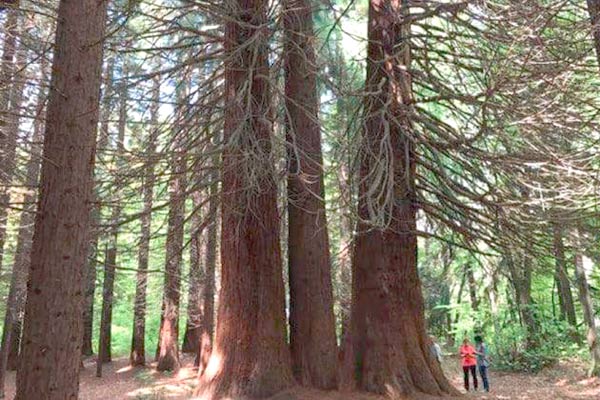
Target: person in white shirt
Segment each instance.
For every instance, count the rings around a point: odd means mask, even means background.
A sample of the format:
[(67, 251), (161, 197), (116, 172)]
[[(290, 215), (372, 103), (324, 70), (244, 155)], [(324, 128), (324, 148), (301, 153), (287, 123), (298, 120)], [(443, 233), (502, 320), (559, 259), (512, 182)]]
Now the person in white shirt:
[(434, 358), (441, 364), (442, 362), (442, 351), (440, 346), (437, 342), (435, 337), (433, 336), (429, 336), (430, 342), (430, 350)]

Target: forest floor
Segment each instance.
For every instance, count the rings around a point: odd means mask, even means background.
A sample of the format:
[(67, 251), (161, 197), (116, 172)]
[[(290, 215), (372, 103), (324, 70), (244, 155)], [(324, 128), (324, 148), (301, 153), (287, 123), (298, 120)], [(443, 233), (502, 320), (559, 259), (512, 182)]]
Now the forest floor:
[[(184, 400), (191, 399), (191, 393), (196, 381), (196, 375), (191, 367), (193, 359), (185, 357), (184, 366), (177, 374), (161, 374), (152, 368), (132, 369), (128, 366), (128, 359), (122, 358), (104, 366), (102, 379), (95, 376), (95, 364), (93, 360), (86, 361), (80, 378), (81, 382), (80, 400)], [(600, 379), (586, 379), (583, 364), (576, 362), (560, 362), (559, 364), (538, 374), (512, 373), (490, 371), (491, 393), (471, 392), (466, 398), (489, 400), (600, 400)], [(383, 400), (383, 397), (362, 394), (340, 393), (328, 393), (299, 389), (277, 395), (273, 400)], [(462, 388), (462, 372), (454, 359), (449, 359), (444, 366), (446, 374), (457, 388)], [(7, 381), (7, 399), (13, 399), (15, 374), (11, 372)]]

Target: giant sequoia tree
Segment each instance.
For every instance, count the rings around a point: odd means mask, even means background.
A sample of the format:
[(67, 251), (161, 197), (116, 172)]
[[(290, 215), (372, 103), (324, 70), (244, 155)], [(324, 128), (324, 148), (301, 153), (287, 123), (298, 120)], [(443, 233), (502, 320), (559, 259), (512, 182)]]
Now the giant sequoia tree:
[(334, 318), (328, 231), (324, 199), (323, 162), (318, 111), (319, 105), (317, 86), (316, 60), (312, 42), (313, 34), (312, 2), (308, 0), (286, 0), (284, 4), (286, 101), (288, 156), (288, 243), (290, 298), (290, 342), (293, 372), (300, 383), (326, 389), (336, 388), (337, 364), (337, 349)]
[(182, 111), (188, 88), (188, 79), (186, 74), (184, 81), (180, 83), (177, 89), (177, 116), (175, 124), (176, 128), (173, 134), (174, 138), (171, 161), (171, 177), (169, 181), (169, 209), (166, 248), (165, 273), (163, 304), (157, 354), (157, 369), (161, 371), (179, 369), (179, 325), (181, 278), (181, 264), (184, 234), (185, 206), (187, 180), (186, 171), (186, 155), (184, 138), (185, 115)]
[(411, 125), (412, 99), (411, 77), (409, 72), (411, 59), (409, 39), (410, 23), (408, 16), (409, 0), (370, 0), (369, 7), (366, 94), (364, 109), (364, 128), (360, 153), (359, 220), (353, 260), (353, 301), (351, 327), (354, 376), (360, 389), (380, 393), (392, 392), (407, 394), (418, 391), (436, 395), (455, 392), (432, 357), (427, 340), (424, 317), (424, 307), (417, 267), (417, 259), (415, 171), (417, 154)]
[(74, 399), (78, 397), (80, 360), (82, 338), (83, 268), (87, 246), (96, 132), (97, 128), (103, 46), (107, 1), (85, 0), (74, 2), (63, 0), (59, 3), (56, 41), (43, 150), (40, 197), (35, 223), (22, 345), (21, 363), (17, 376), (17, 400), (43, 399), (50, 400)]
[(290, 356), (285, 340), (284, 292), (279, 237), (279, 221), (276, 198), (277, 194), (271, 150), (270, 93), (268, 58), (268, 31), (264, 29), (267, 18), (268, 1), (264, 0), (238, 0), (224, 2), (227, 15), (224, 43), (226, 55), (225, 72), (225, 98), (224, 133), (225, 147), (222, 158), (222, 185), (221, 280), (215, 345), (207, 367), (200, 379), (199, 392), (209, 397), (267, 397), (291, 385), (293, 381), (290, 365)]
[[(118, 250), (119, 223), (122, 212), (122, 200), (118, 197), (122, 196), (122, 185), (119, 181), (112, 192), (110, 226), (108, 234), (108, 244), (105, 252), (101, 315), (97, 365), (97, 375), (101, 376), (102, 363), (112, 361), (112, 345), (111, 347), (113, 309)], [(124, 58), (121, 72), (122, 78), (118, 92), (119, 104), (119, 112), (117, 134), (115, 138), (114, 165), (119, 174), (126, 170), (123, 158), (125, 150), (125, 139), (127, 120), (127, 105), (128, 93), (127, 88), (128, 60)]]
[[(157, 347), (157, 370), (166, 372), (192, 361), (179, 350), (195, 354), (199, 372), (197, 395), (206, 400), (271, 398), (302, 396), (307, 390), (293, 385), (323, 389), (352, 388), (398, 398), (448, 396), (456, 393), (431, 355), (427, 331), (446, 339), (449, 353), (457, 335), (485, 334), (499, 366), (532, 368), (574, 349), (586, 336), (596, 375), (600, 370), (597, 312), (597, 275), (588, 271), (588, 260), (600, 261), (597, 181), (600, 122), (598, 87), (599, 0), (488, 0), (484, 1), (350, 0), (143, 0), (110, 2), (111, 19), (119, 24), (105, 36), (106, 0), (0, 1), (0, 8), (17, 3), (0, 13), (0, 268), (0, 296), (7, 295), (0, 353), (0, 386), (24, 339), (16, 399), (77, 399), (81, 352), (91, 356), (94, 335), (99, 336), (99, 361), (107, 360), (111, 341), (115, 358), (129, 353), (131, 366), (145, 365), (148, 346)], [(43, 73), (43, 60), (55, 60), (51, 86)], [(49, 45), (47, 27), (59, 23), (56, 46)], [(96, 279), (96, 264), (105, 259), (105, 279)], [(105, 67), (100, 107), (98, 103), (101, 63)], [(102, 61), (102, 41), (112, 53)], [(25, 306), (25, 335), (19, 328)], [(100, 111), (100, 136), (94, 137)], [(96, 289), (105, 285), (104, 300)]]
[(153, 102), (150, 112), (151, 125), (145, 149), (149, 159), (144, 167), (144, 184), (142, 188), (143, 206), (141, 218), (141, 235), (138, 253), (138, 268), (136, 276), (136, 285), (134, 301), (134, 311), (132, 340), (130, 356), (130, 363), (134, 366), (145, 366), (145, 337), (146, 325), (145, 321), (146, 315), (146, 297), (148, 277), (147, 273), (149, 261), (152, 214), (152, 207), (154, 196), (154, 187), (156, 179), (155, 172), (155, 160), (156, 144), (158, 133), (158, 116), (161, 87), (159, 78), (155, 78), (153, 82), (152, 96)]

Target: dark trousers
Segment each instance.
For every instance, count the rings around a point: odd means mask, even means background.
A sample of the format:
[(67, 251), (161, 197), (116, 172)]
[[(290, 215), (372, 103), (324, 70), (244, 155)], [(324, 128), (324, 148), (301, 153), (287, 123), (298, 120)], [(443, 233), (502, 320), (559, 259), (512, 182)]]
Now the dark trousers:
[(487, 370), (488, 368), (489, 367), (480, 365), (479, 367), (479, 371), (481, 378), (483, 382), (484, 391), (489, 392), (489, 384), (487, 374)]
[(474, 389), (477, 390), (478, 386), (477, 375), (476, 370), (476, 366), (463, 366), (464, 380), (464, 386), (467, 391), (469, 390), (469, 372), (470, 370), (472, 376)]

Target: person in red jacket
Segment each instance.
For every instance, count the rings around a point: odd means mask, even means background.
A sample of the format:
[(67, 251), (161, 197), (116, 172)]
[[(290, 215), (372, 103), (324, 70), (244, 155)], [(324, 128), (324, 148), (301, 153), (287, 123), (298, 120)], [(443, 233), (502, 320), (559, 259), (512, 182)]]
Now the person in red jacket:
[(465, 338), (460, 348), (459, 352), (464, 375), (464, 386), (467, 391), (469, 391), (469, 372), (471, 373), (473, 381), (473, 387), (476, 392), (478, 388), (478, 384), (476, 370), (477, 361), (476, 356), (476, 351), (467, 338)]

